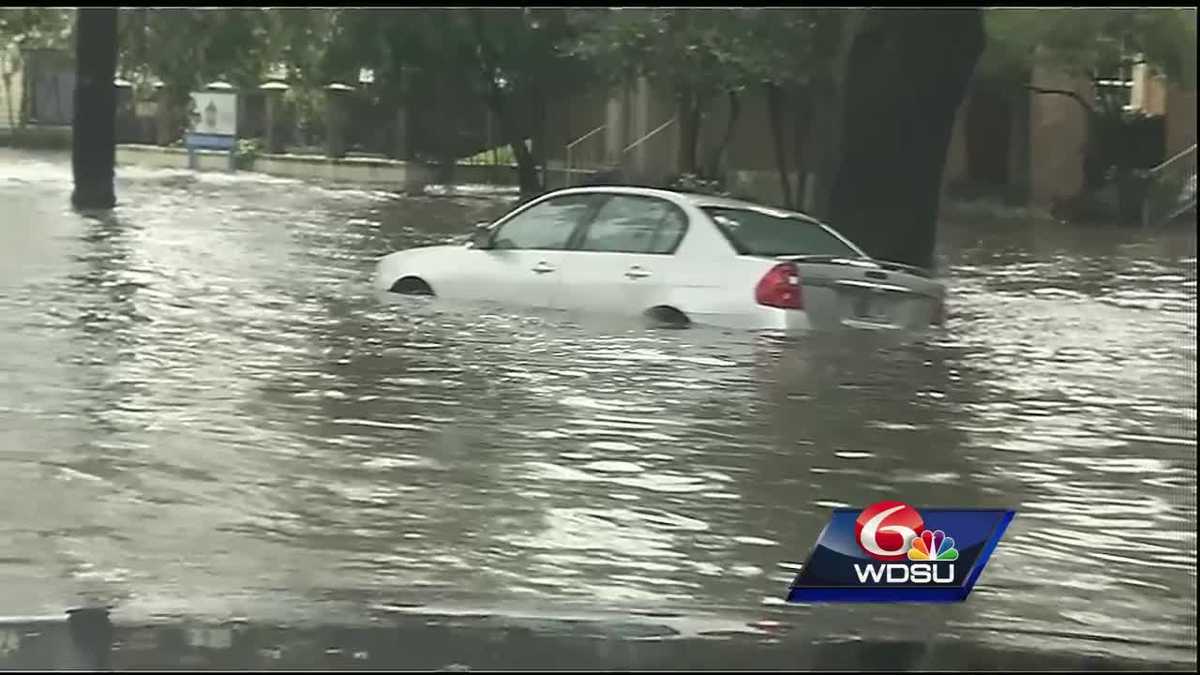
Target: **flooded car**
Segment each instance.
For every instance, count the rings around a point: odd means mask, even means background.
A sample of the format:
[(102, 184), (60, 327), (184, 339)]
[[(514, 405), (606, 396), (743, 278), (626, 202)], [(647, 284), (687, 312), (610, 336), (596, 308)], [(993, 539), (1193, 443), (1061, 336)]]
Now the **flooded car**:
[(756, 330), (799, 331), (843, 326), (915, 330), (942, 323), (946, 288), (928, 272), (911, 266), (874, 260), (833, 228), (806, 215), (733, 199), (639, 187), (593, 186), (554, 191), (518, 207), (494, 223), (480, 224), (467, 244), (416, 247), (386, 255), (376, 266), (375, 287), (402, 294), (434, 295), (454, 300), (499, 302), (515, 306), (645, 317), (678, 325), (696, 324)]

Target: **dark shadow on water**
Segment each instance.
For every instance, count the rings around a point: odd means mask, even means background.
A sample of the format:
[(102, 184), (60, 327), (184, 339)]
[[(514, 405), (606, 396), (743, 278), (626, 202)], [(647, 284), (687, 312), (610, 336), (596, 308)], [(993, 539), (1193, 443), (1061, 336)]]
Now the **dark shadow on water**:
[(97, 609), (72, 612), (68, 620), (0, 620), (0, 670), (284, 670), (293, 669), (370, 670), (386, 669), (463, 671), (476, 670), (715, 670), (719, 669), (908, 671), (933, 669), (1017, 671), (1034, 670), (1112, 670), (1185, 671), (1196, 663), (1181, 652), (1178, 660), (1140, 661), (1082, 653), (1030, 652), (1017, 648), (985, 649), (968, 640), (948, 639), (927, 643), (862, 640), (811, 643), (767, 635), (733, 635), (704, 638), (678, 637), (660, 626), (573, 621), (501, 622), (490, 619), (435, 616), (394, 618), (368, 626), (334, 625), (297, 626), (251, 623), (201, 624), (186, 621), (148, 624), (111, 623), (106, 611)]

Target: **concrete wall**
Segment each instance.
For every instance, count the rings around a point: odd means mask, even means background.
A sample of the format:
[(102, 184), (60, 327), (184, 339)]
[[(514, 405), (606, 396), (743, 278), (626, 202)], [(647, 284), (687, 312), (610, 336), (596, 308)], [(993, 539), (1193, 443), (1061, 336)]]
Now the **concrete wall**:
[[(997, 135), (1007, 131), (1007, 181), (1002, 185), (992, 185), (985, 189), (1001, 190), (1009, 197), (1021, 194), (1028, 185), (1030, 177), (1030, 139), (1031, 103), (1023, 90), (1006, 88), (999, 90), (1007, 102), (1008, 116), (996, 115), (996, 122), (1009, 125), (1007, 129), (996, 129)], [(990, 86), (984, 83), (977, 85), (973, 83), (957, 110), (949, 144), (942, 179), (942, 188), (944, 193), (957, 185), (968, 185), (973, 180), (971, 142), (968, 119), (972, 105), (987, 105), (986, 100), (995, 101), (996, 90), (992, 90), (993, 97), (985, 100), (974, 99), (975, 86)]]
[(10, 74), (9, 86), (7, 91), (0, 80), (0, 128), (8, 128), (18, 126), (20, 122), (23, 86), (23, 76), (21, 68)]
[(1190, 89), (1180, 85), (1172, 84), (1167, 87), (1165, 106), (1167, 111), (1166, 124), (1166, 155), (1168, 159), (1196, 143), (1197, 111), (1197, 100), (1195, 88)]
[[(1087, 114), (1078, 102), (1064, 95), (1039, 94), (1030, 97), (1030, 128), (1029, 141), (1030, 197), (1032, 202), (1039, 205), (1050, 205), (1054, 200), (1075, 196), (1082, 188), (1084, 179), (1083, 162), (1088, 130)], [(1090, 100), (1095, 96), (1091, 83), (1079, 80), (1039, 64), (1034, 70), (1031, 81), (1034, 87), (1071, 90)]]
[[(433, 181), (433, 171), (422, 164), (389, 160), (354, 158), (331, 160), (322, 157), (287, 155), (261, 155), (255, 159), (252, 170), (276, 176), (354, 184), (387, 189), (416, 191)], [(188, 154), (184, 149), (139, 145), (118, 145), (116, 158), (118, 164), (183, 169), (188, 167)], [(228, 153), (213, 151), (197, 151), (198, 169), (202, 171), (228, 171)], [(468, 171), (487, 167), (457, 167)]]
[(1149, 115), (1164, 115), (1166, 111), (1167, 81), (1165, 76), (1156, 73), (1145, 63), (1135, 65), (1133, 69), (1133, 79), (1134, 83), (1131, 93), (1131, 105)]
[(27, 126), (23, 128), (18, 127), (10, 128), (0, 125), (0, 146), (8, 146), (39, 149), (52, 149), (69, 150), (72, 145), (72, 128), (68, 126)]
[[(676, 175), (680, 138), (677, 121), (626, 153), (625, 148), (645, 137), (676, 116), (676, 103), (670, 89), (643, 80), (609, 91), (597, 91), (583, 94), (551, 106), (547, 134), (548, 157), (566, 162), (565, 145), (603, 125), (606, 129), (573, 147), (571, 160), (574, 167), (595, 168), (623, 163), (631, 173), (649, 180)], [(761, 92), (752, 91), (741, 94), (741, 110), (732, 141), (727, 150), (727, 165), (730, 170), (751, 171), (773, 171), (775, 167), (774, 151), (766, 105)], [(698, 145), (699, 157), (703, 163), (724, 134), (728, 120), (730, 106), (727, 97), (718, 97), (705, 117)]]

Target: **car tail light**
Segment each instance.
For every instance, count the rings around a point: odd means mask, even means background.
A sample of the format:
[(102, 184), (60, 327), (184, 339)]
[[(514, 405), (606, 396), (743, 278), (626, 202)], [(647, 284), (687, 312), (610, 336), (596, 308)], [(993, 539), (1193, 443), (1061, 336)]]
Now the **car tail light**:
[(761, 279), (758, 283), (755, 290), (755, 297), (758, 304), (766, 306), (787, 309), (803, 309), (803, 300), (802, 289), (799, 274), (794, 264), (790, 263), (781, 263), (770, 269)]

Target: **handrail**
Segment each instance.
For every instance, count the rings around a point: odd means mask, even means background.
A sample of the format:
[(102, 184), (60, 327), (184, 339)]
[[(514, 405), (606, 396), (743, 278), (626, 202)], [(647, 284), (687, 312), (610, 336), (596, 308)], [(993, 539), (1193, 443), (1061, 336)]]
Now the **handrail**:
[(1193, 145), (1181, 151), (1174, 156), (1166, 160), (1159, 165), (1147, 171), (1151, 176), (1162, 172), (1169, 165), (1191, 153), (1196, 152), (1197, 144), (1193, 144)]
[(573, 148), (580, 143), (594, 135), (607, 129), (606, 124), (593, 129), (565, 146), (565, 180), (570, 181), (574, 167), (573, 160)]
[(675, 122), (676, 119), (673, 115), (671, 118), (655, 129), (631, 144), (622, 150), (622, 155), (629, 152), (632, 149), (648, 140), (655, 135)]
[(1196, 181), (1197, 175), (1196, 165), (1197, 145), (1193, 145), (1148, 171), (1145, 177), (1147, 182), (1142, 200), (1142, 212), (1141, 217), (1143, 227), (1155, 227), (1168, 223), (1195, 206), (1197, 199)]
[(565, 146), (568, 150), (595, 134), (606, 129), (608, 125), (600, 125), (600, 126), (586, 133), (582, 136), (571, 142)]

